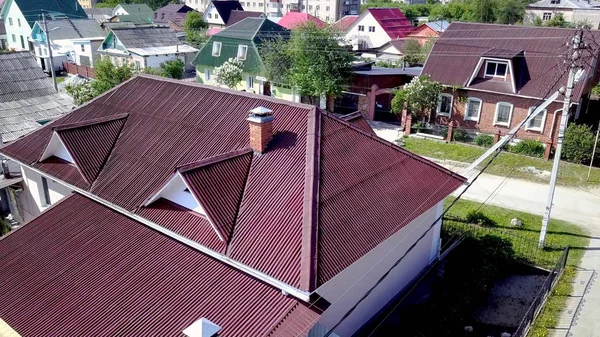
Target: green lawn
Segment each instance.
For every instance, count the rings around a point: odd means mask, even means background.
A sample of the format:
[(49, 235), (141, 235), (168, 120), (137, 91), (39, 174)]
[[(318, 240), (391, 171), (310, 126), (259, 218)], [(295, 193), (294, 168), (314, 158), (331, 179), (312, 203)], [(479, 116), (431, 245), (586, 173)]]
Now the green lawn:
[[(572, 284), (575, 274), (575, 268), (580, 264), (582, 256), (589, 241), (589, 237), (586, 231), (576, 225), (560, 220), (550, 220), (546, 242), (549, 248), (542, 250), (536, 248), (542, 217), (527, 213), (502, 208), (494, 206), (485, 205), (479, 210), (496, 222), (496, 226), (484, 229), (487, 234), (494, 234), (510, 240), (518, 257), (531, 261), (542, 261), (543, 267), (551, 268), (562, 252), (562, 247), (570, 246), (571, 248), (566, 268), (559, 282), (553, 290), (540, 314), (534, 323), (528, 335), (530, 337), (548, 337), (548, 329), (555, 327), (558, 319), (565, 305), (567, 298), (572, 293)], [(448, 212), (449, 216), (464, 218), (469, 211), (478, 209), (480, 203), (460, 199)], [(523, 226), (519, 228), (510, 226), (510, 221), (515, 217), (523, 221)], [(446, 201), (447, 205), (454, 199), (450, 199)], [(450, 222), (448, 227), (455, 226)]]
[[(426, 157), (458, 161), (468, 163), (470, 163), (484, 153), (486, 149), (481, 147), (457, 143), (448, 143), (432, 140), (409, 137), (403, 139), (407, 150)], [(552, 166), (552, 161), (547, 161), (541, 158), (536, 158), (510, 153), (502, 152), (494, 161), (486, 171), (488, 173), (502, 176), (506, 176), (512, 172), (511, 177), (523, 179), (538, 182), (549, 182), (548, 176), (542, 177), (526, 170), (527, 167), (532, 167), (538, 170), (551, 172)], [(558, 184), (568, 186), (592, 186), (600, 184), (600, 168), (592, 168), (589, 181), (586, 181), (589, 167), (562, 161), (560, 167), (558, 180)]]
[[(568, 262), (571, 266), (579, 265), (589, 238), (585, 230), (578, 226), (561, 220), (551, 219), (546, 238), (547, 249), (541, 250), (537, 248), (542, 217), (528, 213), (516, 211), (489, 205), (484, 205), (480, 210), (497, 224), (493, 228), (476, 228), (508, 239), (512, 242), (516, 252), (520, 257), (538, 259), (542, 262), (546, 262), (544, 267), (551, 267), (558, 259), (563, 250), (567, 245), (571, 246)], [(451, 208), (447, 215), (462, 218), (471, 210), (476, 210), (481, 203), (461, 199)], [(514, 218), (519, 218), (523, 223), (523, 227), (512, 227), (509, 222)], [(446, 205), (453, 200), (448, 198)]]
[(66, 79), (66, 77), (57, 77), (56, 80), (57, 83), (61, 83), (65, 81)]

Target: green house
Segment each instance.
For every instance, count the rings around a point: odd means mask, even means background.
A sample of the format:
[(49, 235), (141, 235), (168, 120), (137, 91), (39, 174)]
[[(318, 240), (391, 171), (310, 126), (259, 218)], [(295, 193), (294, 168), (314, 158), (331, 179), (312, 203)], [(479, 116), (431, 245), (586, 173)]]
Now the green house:
[(243, 61), (244, 79), (236, 89), (262, 94), (270, 95), (285, 99), (294, 100), (294, 93), (292, 89), (272, 86), (267, 79), (261, 76), (264, 66), (259, 52), (261, 43), (266, 40), (278, 37), (289, 38), (290, 31), (266, 18), (245, 18), (245, 19), (212, 36), (200, 51), (193, 62), (196, 67), (199, 81), (207, 84), (216, 85), (212, 76), (213, 69), (220, 66), (231, 58), (237, 58)]

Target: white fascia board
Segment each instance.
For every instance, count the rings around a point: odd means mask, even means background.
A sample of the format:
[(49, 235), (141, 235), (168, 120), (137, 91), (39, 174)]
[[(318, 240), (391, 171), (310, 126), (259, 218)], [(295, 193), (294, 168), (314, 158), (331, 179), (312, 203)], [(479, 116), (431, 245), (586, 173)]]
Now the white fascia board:
[(148, 197), (147, 201), (142, 205), (146, 207), (160, 198), (161, 198), (164, 193), (178, 177), (177, 174), (173, 174), (173, 175), (163, 186), (160, 190), (149, 198)]
[(113, 210), (127, 217), (159, 232), (181, 243), (236, 269), (260, 280), (276, 288), (305, 302), (309, 303), (311, 293), (301, 290), (253, 268), (234, 260), (227, 256), (214, 251), (207, 247), (163, 227), (149, 220), (105, 200), (83, 189), (67, 183), (62, 180), (49, 175), (42, 171), (26, 164), (8, 155), (2, 154), (7, 158), (45, 177), (47, 177), (80, 194)]
[(466, 87), (470, 86), (472, 82), (475, 78), (480, 69), (481, 66), (485, 58), (481, 57), (478, 62), (478, 63), (473, 72), (467, 83), (465, 84), (465, 88)]
[[(75, 164), (73, 157), (68, 150), (59, 135), (54, 131), (43, 153), (39, 160), (42, 161), (52, 156), (56, 156), (60, 158), (73, 164)], [(57, 155), (58, 149), (61, 148), (67, 153), (67, 158), (62, 157)]]

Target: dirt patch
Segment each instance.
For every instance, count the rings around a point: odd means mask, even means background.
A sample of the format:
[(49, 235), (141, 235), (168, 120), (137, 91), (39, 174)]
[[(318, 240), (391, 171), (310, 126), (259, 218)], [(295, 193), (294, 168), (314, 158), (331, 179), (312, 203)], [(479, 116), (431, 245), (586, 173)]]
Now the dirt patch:
[(479, 322), (490, 325), (506, 327), (517, 327), (546, 279), (545, 275), (513, 275), (496, 281), (488, 296), (487, 303), (475, 312), (474, 319)]
[(547, 180), (549, 180), (551, 176), (551, 172), (549, 171), (544, 170), (540, 170), (532, 166), (526, 166), (528, 167), (524, 167), (518, 168), (518, 170), (524, 172), (529, 173), (535, 176), (540, 179)]

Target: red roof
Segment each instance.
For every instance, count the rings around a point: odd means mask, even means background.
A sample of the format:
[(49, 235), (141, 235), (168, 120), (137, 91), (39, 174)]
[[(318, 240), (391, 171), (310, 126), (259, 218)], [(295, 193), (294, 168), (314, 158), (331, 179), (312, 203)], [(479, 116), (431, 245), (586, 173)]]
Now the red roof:
[[(564, 63), (565, 55), (568, 51), (567, 47), (575, 33), (575, 29), (517, 26), (454, 22), (436, 41), (423, 70), (423, 74), (428, 74), (433, 79), (445, 85), (465, 87), (482, 57), (492, 57), (513, 60), (516, 94), (531, 97), (541, 98), (553, 92), (566, 83), (568, 72), (568, 65)], [(596, 41), (600, 41), (600, 32), (594, 30), (585, 32), (583, 37), (585, 42), (590, 44), (591, 48), (582, 50), (582, 59), (587, 59), (584, 63), (588, 75), (596, 72), (589, 66), (597, 63), (593, 60), (598, 56), (592, 53), (599, 48)], [(483, 81), (474, 80), (469, 87), (501, 93), (512, 93), (511, 82)], [(587, 83), (576, 84), (573, 100), (577, 102), (586, 88)], [(548, 88), (552, 83), (557, 83), (553, 88)]]
[(359, 15), (346, 15), (332, 25), (334, 28), (340, 31), (345, 31), (353, 24), (356, 19), (358, 19)]
[(316, 17), (307, 13), (293, 12), (287, 12), (277, 23), (282, 26), (288, 29), (292, 29), (299, 25), (301, 25), (307, 22), (314, 22), (318, 28), (324, 28), (327, 24), (323, 21)]
[(376, 135), (375, 134), (375, 133), (364, 116), (363, 117), (362, 113), (357, 111), (358, 112), (356, 112), (341, 116), (341, 119), (347, 121), (358, 128), (370, 134)]
[[(419, 215), (406, 212), (411, 207), (430, 208), (448, 195), (463, 182), (462, 178), (432, 163), (384, 141), (352, 124), (318, 111), (315, 107), (242, 92), (148, 76), (138, 76), (82, 107), (0, 150), (3, 154), (33, 166), (57, 178), (86, 190), (110, 203), (137, 214), (218, 252), (226, 252), (227, 257), (304, 291), (312, 291)], [(125, 122), (98, 175), (91, 185), (87, 184), (75, 165), (56, 161), (53, 157), (37, 163), (54, 129), (84, 122), (82, 129), (127, 114)], [(162, 200), (143, 206), (176, 172), (180, 172), (208, 214), (208, 218), (195, 214)], [(274, 115), (274, 137), (264, 155), (247, 152), (249, 145), (248, 111), (259, 106), (271, 109)], [(81, 131), (79, 137), (68, 141), (89, 152), (98, 152), (112, 137), (91, 138)], [(74, 153), (76, 162), (82, 162), (84, 156)], [(333, 245), (347, 246), (332, 249)]]
[(406, 37), (409, 33), (415, 29), (411, 21), (407, 19), (401, 11), (397, 8), (368, 8), (367, 10), (376, 20), (391, 39), (397, 39)]
[(81, 195), (75, 194), (55, 205), (36, 219), (0, 240), (0, 287), (0, 317), (22, 336), (183, 336), (182, 331), (198, 319), (205, 318), (220, 326), (219, 336), (304, 336), (320, 315), (293, 297), (283, 295), (281, 291), (222, 263)]

